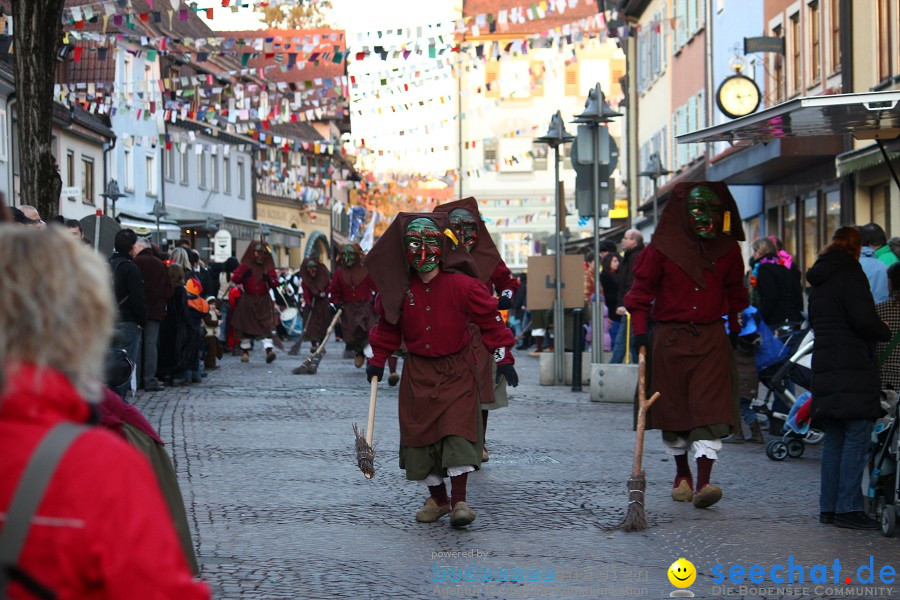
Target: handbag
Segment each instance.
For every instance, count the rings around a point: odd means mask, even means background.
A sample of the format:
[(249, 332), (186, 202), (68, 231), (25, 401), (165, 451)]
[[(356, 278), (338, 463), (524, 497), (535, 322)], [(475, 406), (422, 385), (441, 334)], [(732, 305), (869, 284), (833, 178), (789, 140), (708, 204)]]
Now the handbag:
[(778, 339), (763, 319), (759, 319), (757, 326), (757, 330), (759, 334), (759, 347), (757, 348), (755, 358), (758, 371), (761, 371), (778, 363), (783, 361), (787, 353), (787, 347), (782, 341)]
[(107, 385), (113, 389), (117, 389), (130, 381), (134, 367), (134, 363), (130, 358), (124, 349), (114, 348), (110, 348), (107, 352), (105, 359), (105, 375)]

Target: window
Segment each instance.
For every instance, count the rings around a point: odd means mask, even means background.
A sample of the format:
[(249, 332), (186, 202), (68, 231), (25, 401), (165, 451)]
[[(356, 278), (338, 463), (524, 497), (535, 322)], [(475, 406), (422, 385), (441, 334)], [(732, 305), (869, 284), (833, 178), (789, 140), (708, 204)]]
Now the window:
[(68, 149), (66, 159), (66, 177), (67, 185), (71, 187), (76, 185), (75, 180), (75, 156), (74, 151)]
[(215, 153), (210, 157), (211, 165), (211, 189), (214, 191), (219, 191), (219, 158)]
[(231, 172), (231, 159), (228, 155), (223, 158), (224, 174), (224, 193), (227, 195), (231, 195), (232, 191)]
[(147, 194), (151, 196), (156, 196), (157, 192), (156, 177), (155, 156), (151, 155), (146, 157), (146, 178)]
[[(786, 85), (784, 69), (784, 57), (779, 53), (775, 53), (773, 57), (772, 80), (775, 104), (785, 101), (785, 91)], [(782, 26), (778, 25), (772, 29), (772, 36), (784, 38), (784, 31)]]
[(124, 63), (123, 76), (124, 89), (128, 92), (134, 91), (134, 79), (133, 60), (133, 56), (126, 51), (123, 62)]
[(83, 203), (93, 205), (95, 204), (94, 197), (94, 163), (92, 159), (88, 158), (82, 158), (81, 166), (82, 198)]
[(825, 226), (824, 236), (822, 241), (822, 245), (831, 239), (834, 232), (840, 227), (841, 221), (841, 199), (839, 190), (832, 190), (825, 193)]
[(532, 147), (533, 166), (534, 170), (547, 170), (549, 162), (548, 156), (551, 152), (547, 144), (543, 144), (535, 143)]
[(790, 254), (797, 255), (797, 206), (792, 198), (783, 205), (783, 238), (782, 238), (784, 249)]
[(6, 110), (0, 110), (0, 161), (4, 162), (8, 161), (8, 149), (10, 142), (7, 127), (7, 114)]
[(186, 146), (180, 153), (180, 180), (181, 184), (185, 185), (189, 185), (189, 155)]
[(766, 234), (769, 235), (779, 236), (780, 227), (779, 216), (779, 207), (775, 206), (770, 208), (766, 211)]
[(789, 74), (790, 78), (790, 95), (796, 94), (801, 88), (802, 82), (801, 63), (801, 39), (800, 16), (799, 12), (791, 16), (789, 20), (790, 36), (789, 42), (790, 46), (790, 70)]
[(830, 47), (829, 51), (830, 61), (830, 73), (837, 73), (841, 68), (841, 54), (840, 31), (840, 0), (830, 0)]
[(530, 62), (523, 60), (512, 60), (508, 59), (500, 63), (500, 92), (503, 99), (525, 99), (530, 97), (531, 93), (531, 85)]
[(175, 152), (174, 148), (170, 148), (162, 150), (165, 154), (165, 176), (166, 180), (170, 181), (174, 181), (175, 175)]
[(818, 213), (819, 215), (819, 203), (818, 194), (816, 193), (804, 199), (803, 204), (803, 240), (804, 258), (805, 262), (800, 266), (802, 271), (804, 266), (808, 267), (814, 264), (820, 243)]
[(884, 224), (887, 235), (890, 236), (889, 228), (890, 220), (890, 211), (889, 207), (890, 195), (890, 186), (887, 183), (871, 187), (871, 215), (870, 222)]
[(242, 199), (245, 197), (245, 177), (244, 160), (239, 158), (237, 162), (238, 193), (238, 197)]
[(810, 49), (809, 56), (810, 82), (812, 84), (818, 83), (821, 78), (821, 45), (820, 41), (821, 35), (821, 23), (819, 7), (819, 0), (814, 0), (807, 5), (807, 17), (809, 37), (808, 36)]
[(200, 149), (201, 153), (196, 154), (198, 162), (198, 187), (201, 189), (207, 189), (207, 163), (205, 155), (202, 152), (202, 146), (198, 145), (196, 148)]
[(134, 169), (133, 152), (131, 148), (126, 148), (124, 152), (125, 173), (124, 174), (124, 189), (127, 191), (133, 191), (134, 187)]
[(893, 75), (892, 62), (892, 38), (891, 4), (890, 0), (877, 0), (877, 37), (876, 41), (877, 53), (877, 69), (879, 82), (887, 79)]
[(497, 163), (497, 155), (498, 145), (496, 139), (490, 139), (488, 140), (484, 140), (482, 145), (484, 157), (484, 169), (494, 170)]

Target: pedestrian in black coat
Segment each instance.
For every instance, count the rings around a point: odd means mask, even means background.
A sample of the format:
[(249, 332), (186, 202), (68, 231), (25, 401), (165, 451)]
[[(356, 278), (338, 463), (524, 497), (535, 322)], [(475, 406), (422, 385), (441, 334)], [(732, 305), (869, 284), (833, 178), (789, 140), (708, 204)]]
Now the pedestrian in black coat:
[(861, 485), (862, 473), (866, 467), (873, 421), (880, 416), (879, 396), (880, 382), (874, 342), (890, 340), (890, 329), (878, 318), (868, 281), (858, 261), (861, 249), (859, 231), (852, 227), (841, 227), (835, 233), (832, 242), (822, 250), (815, 264), (807, 273), (807, 280), (812, 286), (809, 301), (809, 315), (815, 338), (812, 361), (812, 418), (826, 431), (821, 465), (820, 522), (856, 529), (877, 529), (880, 525), (863, 512)]

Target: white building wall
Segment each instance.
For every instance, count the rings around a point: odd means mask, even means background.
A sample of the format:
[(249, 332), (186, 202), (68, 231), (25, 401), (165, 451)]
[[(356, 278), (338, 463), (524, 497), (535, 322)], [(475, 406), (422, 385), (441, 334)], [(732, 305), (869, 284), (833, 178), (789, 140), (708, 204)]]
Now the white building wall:
[[(60, 214), (67, 219), (81, 219), (103, 209), (103, 162), (104, 158), (103, 144), (86, 138), (70, 130), (53, 127), (53, 148), (56, 155), (63, 188), (78, 188), (80, 192), (72, 196), (63, 195), (60, 200)], [(117, 212), (121, 210), (121, 205), (117, 203)], [(111, 215), (112, 207), (110, 203), (109, 209)]]
[[(491, 97), (486, 88), (486, 74), (489, 68), (485, 63), (478, 63), (463, 74), (462, 90), (482, 89), (481, 93), (464, 94), (462, 100), (464, 118), (462, 129), (462, 186), (457, 182), (457, 194), (461, 197), (474, 196), (481, 202), (480, 209), (504, 259), (513, 270), (526, 268), (528, 256), (536, 253), (536, 242), (542, 242), (555, 231), (554, 180), (553, 151), (544, 145), (533, 143), (534, 138), (545, 135), (552, 115), (560, 109), (568, 132), (574, 136), (578, 127), (570, 121), (583, 111), (588, 92), (598, 81), (605, 94), (610, 94), (613, 84), (609, 59), (615, 56), (624, 58), (611, 43), (588, 40), (576, 63), (566, 64), (573, 54), (554, 48), (529, 50), (528, 55), (500, 59), (497, 78), (500, 88), (500, 98)], [(593, 234), (592, 222), (580, 226), (575, 206), (575, 175), (569, 156), (571, 144), (561, 151), (564, 157), (560, 164), (560, 178), (563, 183), (568, 215), (566, 223), (573, 240)], [(497, 166), (492, 168), (490, 154), (495, 147)], [(619, 127), (616, 123), (610, 131), (615, 136), (620, 135)], [(542, 78), (537, 76), (536, 66), (544, 69)]]

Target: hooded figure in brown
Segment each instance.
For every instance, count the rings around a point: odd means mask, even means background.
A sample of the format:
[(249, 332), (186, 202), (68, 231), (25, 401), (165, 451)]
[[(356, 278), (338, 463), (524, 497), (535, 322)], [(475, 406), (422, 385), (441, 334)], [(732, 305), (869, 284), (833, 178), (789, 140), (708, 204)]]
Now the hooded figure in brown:
[[(632, 316), (635, 346), (650, 346), (650, 377), (647, 394), (659, 391), (661, 396), (648, 414), (647, 427), (661, 429), (669, 453), (674, 456), (677, 470), (671, 497), (677, 501), (692, 501), (697, 508), (709, 507), (722, 497), (722, 489), (710, 482), (711, 470), (721, 448), (721, 438), (727, 436), (735, 425), (731, 351), (741, 329), (737, 314), (749, 305), (748, 294), (743, 282), (744, 264), (738, 242), (744, 240), (740, 217), (734, 200), (725, 184), (720, 182), (694, 182), (678, 184), (672, 192), (650, 243), (639, 255), (634, 268), (634, 283), (625, 298), (625, 305)], [(687, 449), (694, 449), (697, 466), (696, 486), (688, 463)], [(652, 339), (647, 336), (651, 315), (653, 320)]]
[(344, 244), (337, 259), (338, 266), (331, 280), (330, 289), (331, 302), (336, 308), (343, 308), (341, 319), (342, 335), (346, 345), (344, 358), (354, 358), (356, 367), (361, 368), (365, 361), (363, 350), (368, 343), (369, 330), (377, 321), (373, 307), (376, 290), (375, 284), (362, 262), (366, 255), (358, 244)]
[[(489, 290), (499, 296), (497, 308), (501, 310), (508, 310), (519, 285), (518, 279), (514, 278), (503, 260), (492, 239), (480, 214), (477, 201), (473, 196), (464, 199), (443, 204), (435, 207), (433, 212), (446, 212), (450, 217), (451, 227), (462, 245), (470, 254), (475, 261), (478, 271), (478, 278), (487, 285)], [(486, 436), (489, 411), (509, 406), (505, 378), (496, 379), (496, 368), (492, 361), (482, 359), (480, 377), (483, 385), (482, 398), (482, 412), (483, 428)], [(489, 454), (485, 443), (483, 450), (482, 461), (489, 461)]]
[[(415, 514), (418, 522), (434, 522), (450, 512), (452, 526), (468, 526), (476, 517), (467, 504), (465, 493), (468, 473), (480, 467), (482, 444), (478, 355), (472, 346), (481, 342), (498, 362), (498, 377), (503, 375), (512, 386), (518, 382), (510, 349), (515, 339), (496, 310), (496, 300), (478, 278), (473, 259), (457, 242), (446, 213), (399, 213), (364, 261), (378, 288), (375, 309), (380, 318), (369, 334), (373, 355), (366, 370), (368, 379), (383, 377), (386, 359), (404, 343), (408, 347), (399, 388), (400, 464), (408, 479), (422, 482), (430, 491), (424, 507)], [(444, 480), (448, 475), (451, 479), (451, 495), (448, 499)], [(480, 342), (476, 342), (470, 323), (480, 332)]]
[(315, 351), (322, 340), (332, 320), (331, 305), (329, 299), (329, 294), (331, 274), (328, 268), (315, 257), (307, 257), (302, 263), (299, 271), (304, 302), (303, 317), (305, 325), (305, 332), (304, 339), (311, 341), (311, 352)]
[(266, 353), (266, 362), (270, 363), (276, 359), (272, 343), (272, 333), (275, 327), (274, 318), (274, 306), (268, 290), (276, 287), (278, 283), (274, 261), (269, 246), (261, 240), (249, 245), (242, 258), (241, 263), (234, 271), (231, 278), (232, 282), (243, 287), (243, 294), (235, 309), (232, 319), (232, 324), (240, 340), (241, 362), (248, 362), (252, 339), (261, 339)]

